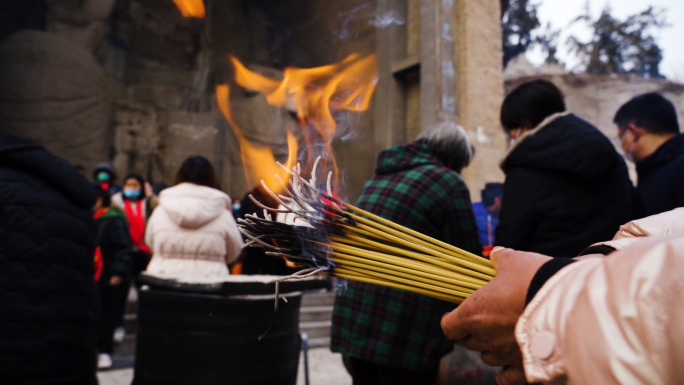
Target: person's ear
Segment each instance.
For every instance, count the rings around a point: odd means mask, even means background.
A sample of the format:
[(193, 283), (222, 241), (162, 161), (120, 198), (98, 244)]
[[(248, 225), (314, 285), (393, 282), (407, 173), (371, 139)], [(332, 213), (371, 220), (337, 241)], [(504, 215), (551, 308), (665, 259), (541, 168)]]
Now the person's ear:
[(637, 141), (642, 135), (644, 130), (633, 123), (629, 123), (628, 128), (629, 132), (630, 130), (634, 136), (634, 141)]

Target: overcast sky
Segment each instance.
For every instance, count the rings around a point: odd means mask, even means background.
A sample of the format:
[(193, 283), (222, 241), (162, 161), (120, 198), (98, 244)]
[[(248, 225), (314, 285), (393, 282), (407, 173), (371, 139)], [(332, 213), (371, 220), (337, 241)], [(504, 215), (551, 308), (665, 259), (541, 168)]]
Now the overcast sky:
[[(590, 5), (590, 11), (593, 19), (597, 18), (606, 5), (610, 4), (613, 16), (623, 20), (626, 16), (645, 10), (650, 4), (658, 8), (665, 9), (666, 20), (669, 26), (654, 33), (657, 43), (663, 51), (663, 59), (660, 65), (660, 71), (671, 80), (684, 83), (684, 0), (591, 0)], [(538, 14), (542, 27), (549, 21), (553, 29), (561, 29), (559, 56), (563, 62), (567, 63), (567, 67), (571, 70), (578, 64), (577, 60), (570, 56), (565, 43), (571, 34), (587, 40), (591, 33), (584, 23), (576, 23), (571, 27), (569, 27), (570, 22), (583, 12), (586, 2), (579, 0), (539, 0), (540, 4)], [(527, 54), (528, 58), (535, 64), (540, 64), (545, 58), (544, 54), (536, 50)]]

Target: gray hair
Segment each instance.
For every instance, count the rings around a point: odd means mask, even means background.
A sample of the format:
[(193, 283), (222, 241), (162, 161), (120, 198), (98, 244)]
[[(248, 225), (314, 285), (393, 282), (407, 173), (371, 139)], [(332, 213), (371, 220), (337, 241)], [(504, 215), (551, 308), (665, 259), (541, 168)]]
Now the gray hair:
[(466, 132), (460, 125), (452, 122), (442, 122), (432, 126), (418, 136), (417, 141), (426, 143), (430, 147), (432, 154), (446, 166), (460, 173), (463, 168), (469, 165), (473, 158), (474, 154), (474, 149), (471, 144)]

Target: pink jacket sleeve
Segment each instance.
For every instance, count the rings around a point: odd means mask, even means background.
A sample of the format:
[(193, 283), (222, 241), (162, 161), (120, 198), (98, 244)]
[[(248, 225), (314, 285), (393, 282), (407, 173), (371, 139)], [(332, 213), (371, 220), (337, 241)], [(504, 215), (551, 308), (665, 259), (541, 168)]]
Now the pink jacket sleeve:
[(629, 222), (621, 226), (615, 237), (610, 241), (602, 242), (592, 245), (605, 245), (620, 250), (627, 247), (641, 238), (646, 236), (667, 235), (684, 234), (684, 208), (677, 208), (677, 209)]
[(515, 334), (522, 351), (524, 366), (528, 382), (545, 382), (579, 384), (668, 384), (681, 383), (684, 378), (684, 272), (684, 235), (642, 238), (637, 242), (604, 258), (591, 258), (569, 265), (548, 280), (527, 307), (517, 324)]

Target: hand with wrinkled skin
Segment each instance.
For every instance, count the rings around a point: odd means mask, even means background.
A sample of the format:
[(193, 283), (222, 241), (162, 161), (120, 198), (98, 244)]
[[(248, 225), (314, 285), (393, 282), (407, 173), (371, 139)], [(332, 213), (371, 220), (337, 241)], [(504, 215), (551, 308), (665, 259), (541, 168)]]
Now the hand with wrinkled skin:
[(442, 318), (441, 325), (446, 336), (453, 340), (459, 340), (467, 349), (481, 352), (482, 359), (487, 365), (505, 367), (503, 371), (497, 375), (497, 383), (504, 385), (526, 384), (522, 363), (522, 355), (514, 335), (515, 326), (524, 309), (527, 291), (531, 281), (538, 269), (552, 258), (539, 254), (512, 250), (495, 246), (491, 254), (491, 260), (497, 271), (497, 276), (489, 283), (476, 291), (457, 308)]

